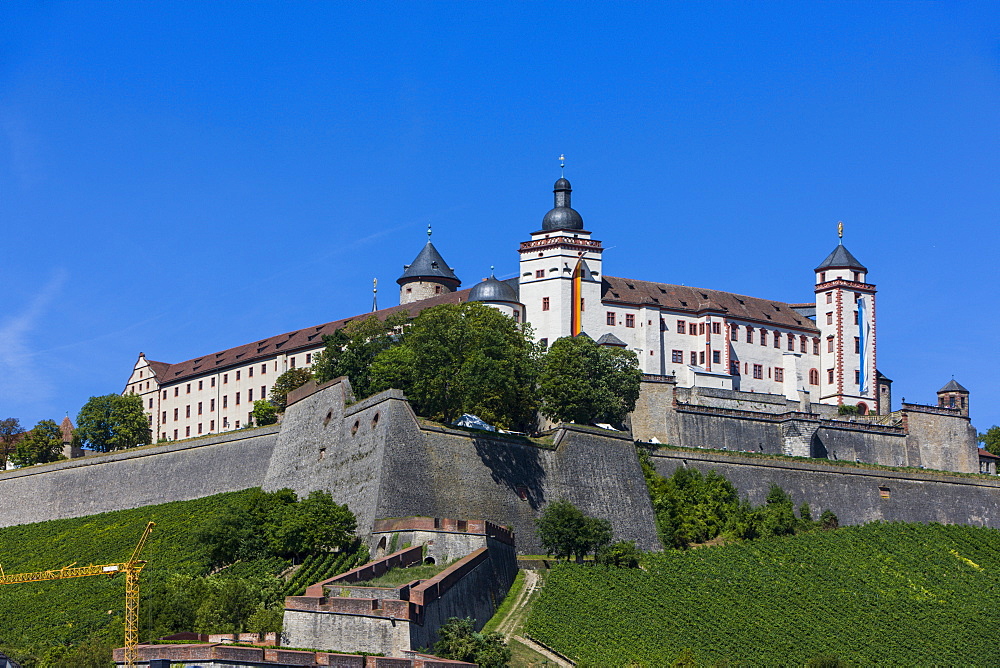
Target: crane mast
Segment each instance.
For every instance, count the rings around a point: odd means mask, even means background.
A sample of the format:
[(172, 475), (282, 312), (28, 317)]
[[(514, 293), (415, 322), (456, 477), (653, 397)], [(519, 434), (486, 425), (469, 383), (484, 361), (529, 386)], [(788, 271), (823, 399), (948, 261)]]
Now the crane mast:
[(124, 571), (126, 592), (125, 603), (125, 663), (128, 668), (134, 668), (137, 660), (138, 634), (139, 576), (147, 562), (139, 559), (140, 555), (155, 524), (151, 520), (147, 525), (129, 560), (125, 562), (98, 565), (76, 566), (75, 562), (59, 569), (7, 575), (0, 566), (0, 584), (12, 584), (55, 580), (102, 575), (112, 577)]

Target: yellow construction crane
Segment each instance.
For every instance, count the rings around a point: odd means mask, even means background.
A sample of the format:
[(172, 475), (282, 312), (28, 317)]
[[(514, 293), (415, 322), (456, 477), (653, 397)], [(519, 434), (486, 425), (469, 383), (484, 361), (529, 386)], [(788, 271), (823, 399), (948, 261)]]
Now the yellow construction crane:
[(125, 660), (127, 668), (134, 668), (137, 660), (138, 632), (139, 575), (147, 561), (138, 560), (140, 553), (144, 547), (155, 523), (149, 521), (128, 562), (101, 565), (75, 566), (76, 562), (60, 569), (8, 575), (0, 568), (0, 584), (10, 584), (64, 579), (107, 574), (110, 578), (124, 571), (126, 588), (125, 615)]

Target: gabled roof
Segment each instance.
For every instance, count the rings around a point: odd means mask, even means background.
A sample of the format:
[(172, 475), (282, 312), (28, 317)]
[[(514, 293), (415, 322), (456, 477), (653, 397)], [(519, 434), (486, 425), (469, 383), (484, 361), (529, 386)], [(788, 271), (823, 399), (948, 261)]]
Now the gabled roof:
[(938, 391), (939, 393), (948, 392), (961, 392), (968, 393), (969, 391), (953, 379), (951, 379), (947, 384)]
[(147, 365), (151, 370), (157, 380), (162, 382), (166, 378), (166, 374), (171, 365), (167, 363), (149, 360), (147, 360)]
[(323, 336), (331, 334), (353, 320), (364, 319), (372, 315), (383, 320), (391, 314), (403, 311), (414, 316), (424, 309), (441, 304), (467, 301), (469, 289), (444, 293), (430, 298), (388, 308), (286, 333), (175, 364), (154, 363), (166, 367), (163, 371), (157, 370), (157, 381), (162, 384), (174, 383), (188, 378), (201, 376), (259, 360), (272, 358), (275, 354), (314, 349), (323, 345)]
[(457, 277), (431, 242), (429, 240), (425, 246), (410, 265), (405, 265), (403, 274), (396, 282), (400, 284), (415, 278), (436, 278), (454, 281), (460, 283)]
[(846, 248), (843, 244), (839, 244), (815, 270), (818, 271), (834, 268), (846, 268), (868, 272), (867, 268), (862, 265)]
[(795, 310), (791, 304), (707, 289), (621, 278), (604, 275), (602, 301), (640, 306), (661, 307), (674, 311), (689, 312), (693, 315), (708, 312), (724, 313), (728, 318), (753, 321), (765, 326), (777, 326), (805, 331), (813, 335), (818, 334), (815, 323)]

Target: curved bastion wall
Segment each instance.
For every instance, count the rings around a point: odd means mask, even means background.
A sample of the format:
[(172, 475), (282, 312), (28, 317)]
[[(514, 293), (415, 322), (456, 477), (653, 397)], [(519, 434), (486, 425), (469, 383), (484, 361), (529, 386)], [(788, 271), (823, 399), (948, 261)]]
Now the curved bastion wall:
[[(401, 392), (391, 390), (356, 403), (345, 379), (294, 392), (281, 424), (0, 473), (0, 527), (197, 498), (257, 486), (270, 490), (289, 486), (301, 495), (322, 488), (357, 514), (361, 533), (370, 532), (376, 519), (413, 516), (483, 519), (514, 529), (518, 553), (541, 553), (534, 522), (547, 503), (564, 497), (589, 515), (609, 519), (617, 539), (634, 540), (641, 549), (657, 549), (655, 520), (632, 440), (627, 434), (562, 424), (545, 443), (506, 435), (449, 428), (417, 419)], [(803, 459), (762, 459), (736, 453), (661, 449), (653, 459), (663, 475), (682, 465), (718, 470), (734, 482), (742, 495), (760, 503), (772, 481), (789, 491), (796, 503), (809, 502), (815, 511), (831, 508), (845, 525), (875, 520), (935, 521), (1000, 527), (1000, 480), (986, 476), (960, 476), (921, 470), (891, 471), (861, 466), (835, 466)], [(907, 437), (873, 432), (874, 437), (899, 441)], [(707, 422), (714, 418), (701, 410), (697, 418)], [(766, 429), (777, 430), (781, 424), (767, 422)]]

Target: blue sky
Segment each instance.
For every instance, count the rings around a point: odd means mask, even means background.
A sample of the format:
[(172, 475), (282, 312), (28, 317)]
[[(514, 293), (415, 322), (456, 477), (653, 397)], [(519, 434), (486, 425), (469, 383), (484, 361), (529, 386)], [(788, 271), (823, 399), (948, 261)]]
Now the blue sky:
[(516, 274), (517, 244), (540, 226), (564, 152), (576, 207), (604, 246), (608, 274), (720, 289), (791, 302), (812, 300), (813, 269), (837, 243), (836, 222), (845, 222), (845, 242), (878, 286), (878, 361), (899, 399), (929, 403), (952, 375), (972, 391), (973, 424), (981, 431), (1000, 422), (997, 273), (1000, 203), (1000, 5), (994, 3), (214, 3), (20, 3), (0, 4), (0, 227), (6, 244), (0, 267), (0, 417), (15, 416), (26, 426), (76, 413), (89, 396), (121, 391), (137, 355), (173, 363), (290, 330), (368, 311), (372, 278), (379, 278), (381, 306), (398, 302), (395, 280), (424, 243), (427, 223), (434, 224), (434, 242), (467, 287), (496, 268), (498, 277)]

